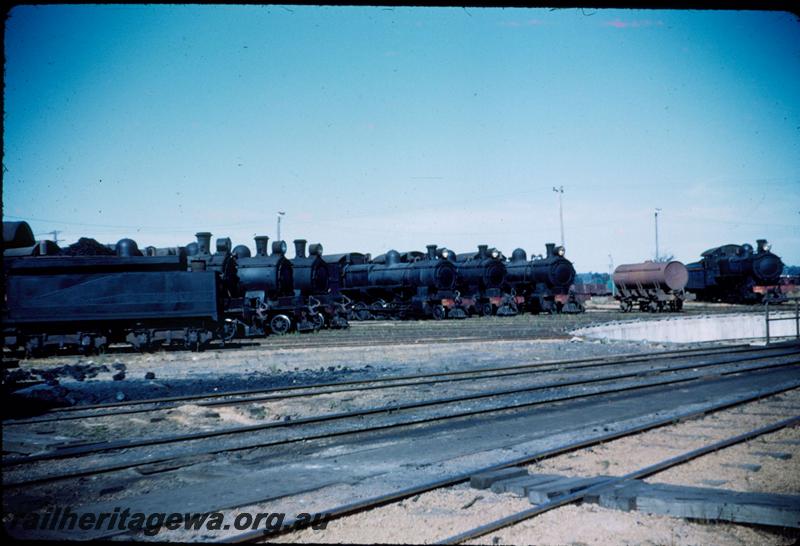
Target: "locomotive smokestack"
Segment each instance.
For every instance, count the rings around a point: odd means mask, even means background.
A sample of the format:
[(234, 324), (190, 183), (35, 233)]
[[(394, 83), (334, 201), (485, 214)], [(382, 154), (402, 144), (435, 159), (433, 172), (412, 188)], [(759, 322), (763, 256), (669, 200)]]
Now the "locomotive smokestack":
[(436, 258), (437, 245), (427, 245), (427, 255), (428, 259), (433, 260), (437, 259)]
[(555, 255), (555, 243), (547, 243), (546, 246), (546, 251), (547, 249), (546, 256), (548, 258), (550, 258)]
[(266, 256), (268, 253), (268, 246), (269, 236), (257, 236), (254, 238), (256, 249), (256, 254), (259, 256)]
[(478, 257), (481, 258), (485, 258), (487, 257), (488, 245), (484, 244), (480, 245), (478, 245)]
[(766, 239), (758, 239), (757, 242), (757, 252), (759, 253), (764, 252), (769, 249), (768, 248), (768, 243)]
[(212, 233), (208, 232), (197, 232), (196, 235), (198, 247), (198, 254), (210, 254), (210, 245)]
[(216, 241), (216, 248), (217, 254), (226, 254), (230, 253), (232, 246), (232, 242), (230, 238), (226, 237), (227, 238), (218, 238)]
[(296, 258), (304, 258), (306, 257), (305, 253), (307, 240), (303, 239), (295, 239), (294, 242), (296, 254)]

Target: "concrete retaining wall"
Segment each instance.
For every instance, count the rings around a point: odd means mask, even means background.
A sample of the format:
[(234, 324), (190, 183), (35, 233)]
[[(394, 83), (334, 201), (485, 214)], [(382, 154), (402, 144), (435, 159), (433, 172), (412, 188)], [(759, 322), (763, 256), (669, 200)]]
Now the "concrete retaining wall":
[[(580, 337), (635, 341), (672, 342), (680, 343), (761, 338), (766, 338), (764, 314), (753, 313), (751, 314), (727, 314), (696, 316), (692, 317), (680, 316), (654, 320), (644, 320), (617, 322), (582, 328), (572, 331), (573, 335)], [(796, 330), (795, 320), (770, 321), (770, 337), (795, 336)], [(770, 318), (785, 317), (795, 317), (793, 312), (770, 313)]]

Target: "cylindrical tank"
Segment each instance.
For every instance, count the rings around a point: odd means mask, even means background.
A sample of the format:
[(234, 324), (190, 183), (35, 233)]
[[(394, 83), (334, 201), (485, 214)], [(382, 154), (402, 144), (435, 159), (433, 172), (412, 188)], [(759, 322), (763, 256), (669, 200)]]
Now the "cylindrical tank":
[(688, 282), (688, 271), (685, 265), (679, 261), (661, 262), (646, 261), (642, 263), (621, 265), (616, 268), (613, 274), (613, 281), (618, 286), (634, 290), (638, 286), (658, 288), (666, 292), (673, 290), (682, 290)]

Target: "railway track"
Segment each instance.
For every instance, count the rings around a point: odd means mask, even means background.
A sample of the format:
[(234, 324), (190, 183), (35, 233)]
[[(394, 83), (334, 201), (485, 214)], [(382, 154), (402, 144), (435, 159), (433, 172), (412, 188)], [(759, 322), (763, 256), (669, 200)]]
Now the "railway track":
[[(49, 460), (121, 449), (173, 443), (248, 433), (270, 429), (296, 427), (308, 424), (350, 419), (380, 414), (387, 414), (477, 400), (571, 387), (583, 387), (587, 385), (675, 373), (689, 370), (694, 371), (700, 370), (704, 371), (672, 379), (646, 381), (639, 385), (615, 387), (604, 390), (602, 394), (645, 388), (655, 385), (671, 385), (693, 380), (710, 374), (704, 370), (734, 365), (732, 369), (723, 369), (712, 373), (720, 375), (728, 375), (743, 372), (735, 365), (767, 359), (789, 357), (776, 363), (749, 366), (743, 370), (758, 370), (779, 367), (793, 366), (798, 363), (796, 347), (791, 346), (783, 349), (770, 348), (757, 351), (755, 355), (726, 356), (721, 359), (712, 358), (708, 361), (693, 361), (682, 365), (631, 371), (577, 380), (558, 381), (508, 389), (482, 390), (474, 393), (366, 408), (353, 411), (316, 415), (295, 420), (266, 423), (157, 437), (130, 439), (107, 442), (97, 442), (69, 447), (47, 453), (16, 458), (4, 458), (2, 463), (4, 467), (44, 460)], [(594, 394), (568, 394), (545, 401), (550, 402), (593, 396)], [(444, 418), (460, 417), (484, 412), (482, 408), (462, 413), (445, 414)], [(519, 405), (501, 405), (489, 411), (502, 411), (520, 406)], [(378, 388), (395, 388), (385, 385)], [(532, 404), (541, 404), (538, 399)]]
[[(442, 372), (398, 375), (371, 379), (363, 379), (277, 387), (144, 399), (139, 400), (51, 409), (42, 416), (34, 418), (5, 420), (2, 425), (10, 427), (72, 420), (144, 413), (170, 409), (188, 402), (205, 407), (232, 405), (307, 396), (357, 391), (454, 382), (540, 373), (554, 371), (569, 371), (645, 362), (653, 359), (666, 360), (723, 354), (762, 352), (764, 348), (742, 345), (695, 349), (682, 349), (652, 353), (638, 353), (623, 355), (565, 360), (538, 361), (533, 363)], [(777, 350), (781, 345), (773, 345)]]
[[(401, 438), (408, 435), (438, 437), (446, 430), (471, 430), (472, 423), (488, 426), (490, 431), (503, 429), (491, 423), (526, 419), (540, 415), (567, 415), (588, 404), (597, 408), (611, 408), (633, 398), (647, 400), (654, 396), (670, 401), (677, 395), (671, 393), (701, 391), (719, 383), (738, 385), (735, 400), (724, 399), (732, 389), (723, 387), (716, 399), (690, 411), (662, 412), (634, 425), (587, 437), (533, 453), (501, 465), (517, 464), (656, 427), (768, 396), (800, 386), (796, 371), (800, 368), (797, 347), (789, 344), (782, 347), (748, 351), (741, 347), (726, 355), (713, 351), (671, 359), (666, 356), (660, 366), (645, 372), (613, 373), (581, 380), (553, 382), (510, 389), (478, 390), (470, 394), (366, 408), (352, 412), (315, 415), (303, 420), (204, 432), (199, 435), (175, 435), (171, 438), (147, 438), (68, 449), (26, 457), (6, 458), (4, 477), (6, 490), (32, 492), (39, 486), (56, 487), (47, 494), (68, 494), (77, 479), (93, 477), (91, 483), (126, 483), (120, 471), (164, 465), (165, 469), (191, 468), (226, 461), (252, 461), (265, 470), (281, 465), (280, 460), (297, 461), (326, 446), (381, 443), (380, 438)], [(372, 498), (351, 506), (343, 505), (333, 513), (350, 513), (434, 488), (456, 483), (465, 477), (452, 473), (444, 478)], [(215, 501), (214, 494), (206, 500), (197, 495), (205, 508), (223, 509), (225, 502), (241, 506), (254, 501)], [(158, 473), (148, 472), (141, 479), (156, 486)], [(296, 485), (286, 484), (287, 488), (313, 486), (311, 482)], [(223, 487), (235, 488), (232, 480)], [(245, 458), (230, 457), (240, 452)], [(773, 377), (784, 377), (776, 384)], [(169, 502), (151, 499), (147, 502)], [(741, 390), (746, 382), (747, 392)]]
[[(88, 442), (27, 456), (3, 458), (3, 465), (6, 469), (5, 485), (21, 485), (117, 471), (147, 464), (173, 462), (186, 458), (269, 448), (345, 435), (360, 434), (425, 424), (549, 405), (695, 381), (709, 375), (724, 376), (777, 368), (796, 367), (798, 363), (796, 347), (790, 346), (783, 349), (759, 349), (756, 354), (729, 356), (655, 368), (603, 375), (592, 378), (550, 382), (509, 389), (481, 390), (467, 394), (365, 408), (353, 411), (314, 415), (301, 419), (156, 437), (127, 439), (103, 442)], [(125, 461), (79, 468), (54, 474), (50, 473), (21, 480), (8, 477), (10, 468), (46, 461), (88, 456), (106, 452), (175, 444), (177, 448), (165, 456), (140, 458), (125, 457)], [(195, 441), (212, 439), (216, 442), (205, 447), (197, 445)], [(219, 439), (229, 437), (228, 444), (219, 445)], [(187, 450), (180, 448), (185, 442), (194, 444)], [(259, 438), (253, 433), (267, 433), (267, 437)], [(291, 430), (301, 428), (300, 434), (291, 434)], [(374, 422), (363, 422), (365, 417), (372, 417)], [(477, 407), (472, 404), (477, 401), (486, 403)], [(276, 432), (283, 432), (283, 437), (274, 437)], [(324, 425), (335, 424), (333, 430)], [(543, 396), (529, 396), (543, 392)], [(525, 393), (529, 398), (518, 398)]]
[(618, 477), (613, 477), (574, 493), (561, 496), (553, 500), (471, 529), (440, 541), (438, 544), (459, 544), (469, 540), (481, 537), (498, 530), (534, 517), (565, 505), (580, 501), (590, 495), (599, 493), (606, 489), (634, 480), (646, 478), (703, 456), (753, 439), (763, 435), (800, 424), (800, 416), (795, 416), (724, 439), (684, 453), (678, 456), (669, 458)]
[[(639, 435), (678, 423), (685, 423), (784, 393), (784, 388), (726, 404), (722, 404), (684, 413), (674, 418), (659, 420), (613, 432), (596, 438), (570, 443), (502, 463), (479, 468), (438, 480), (394, 491), (388, 494), (369, 498), (329, 508), (326, 512), (329, 521), (353, 516), (433, 491), (450, 487), (467, 482), (473, 475), (526, 465), (569, 454), (594, 446), (607, 444), (616, 440)], [(442, 544), (456, 544), (477, 538), (567, 504), (580, 501), (584, 497), (629, 480), (647, 477), (697, 458), (784, 428), (800, 425), (800, 416), (794, 416), (763, 427), (759, 427), (703, 446), (611, 479), (571, 495), (558, 498), (550, 503), (542, 504), (472, 528), (436, 542)], [(252, 530), (228, 536), (218, 541), (222, 543), (252, 543), (272, 539), (283, 534), (296, 532), (302, 529), (295, 520), (288, 520), (280, 531)]]

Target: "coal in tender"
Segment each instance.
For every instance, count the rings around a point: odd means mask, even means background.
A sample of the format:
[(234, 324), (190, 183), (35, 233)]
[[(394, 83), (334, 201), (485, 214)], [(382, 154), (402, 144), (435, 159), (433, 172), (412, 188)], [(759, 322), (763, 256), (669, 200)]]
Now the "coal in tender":
[(96, 240), (91, 238), (81, 238), (76, 242), (69, 246), (62, 251), (63, 255), (74, 256), (112, 256), (116, 253)]

